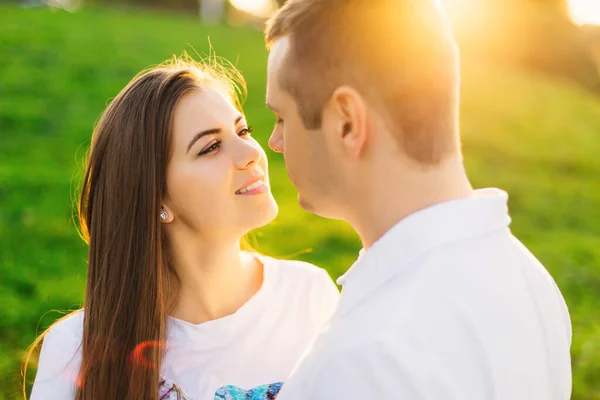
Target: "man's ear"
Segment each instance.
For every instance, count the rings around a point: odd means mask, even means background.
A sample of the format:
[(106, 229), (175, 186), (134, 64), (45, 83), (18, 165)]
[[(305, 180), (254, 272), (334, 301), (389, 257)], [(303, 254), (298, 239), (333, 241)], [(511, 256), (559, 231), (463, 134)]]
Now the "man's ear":
[(349, 86), (341, 86), (334, 91), (331, 98), (332, 111), (336, 120), (334, 127), (337, 137), (344, 153), (352, 157), (358, 157), (364, 150), (368, 137), (367, 107), (365, 100), (361, 94), (353, 88)]

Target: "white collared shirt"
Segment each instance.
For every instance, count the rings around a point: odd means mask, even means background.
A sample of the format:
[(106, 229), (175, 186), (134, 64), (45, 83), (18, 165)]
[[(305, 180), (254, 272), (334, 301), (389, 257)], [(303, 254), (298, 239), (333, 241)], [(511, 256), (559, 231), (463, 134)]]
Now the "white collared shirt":
[(337, 310), (283, 388), (278, 400), (369, 400), (373, 399), (402, 400), (568, 400), (571, 392), (571, 366), (570, 357), (571, 327), (567, 307), (556, 284), (543, 266), (510, 232), (506, 193), (495, 189), (477, 190), (472, 197), (439, 204), (412, 214), (398, 223), (361, 256), (340, 281), (343, 286), (341, 299)]

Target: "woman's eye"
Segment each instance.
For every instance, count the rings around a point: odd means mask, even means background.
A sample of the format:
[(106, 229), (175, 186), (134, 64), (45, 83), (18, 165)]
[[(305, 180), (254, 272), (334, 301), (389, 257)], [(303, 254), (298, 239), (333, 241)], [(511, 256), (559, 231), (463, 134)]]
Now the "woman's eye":
[(254, 130), (255, 129), (251, 126), (248, 127), (243, 129), (238, 133), (239, 136), (243, 136), (250, 135)]
[(217, 141), (209, 147), (199, 153), (198, 156), (200, 156), (213, 152), (219, 148), (221, 144), (221, 142), (219, 141)]

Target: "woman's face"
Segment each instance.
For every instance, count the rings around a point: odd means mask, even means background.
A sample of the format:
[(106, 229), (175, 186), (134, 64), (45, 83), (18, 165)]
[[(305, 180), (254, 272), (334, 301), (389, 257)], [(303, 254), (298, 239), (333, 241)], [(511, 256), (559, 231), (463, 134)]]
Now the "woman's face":
[(270, 190), (266, 153), (252, 136), (245, 118), (234, 106), (228, 97), (216, 89), (207, 87), (190, 93), (181, 98), (174, 110), (170, 160), (167, 169), (167, 195), (163, 202), (163, 206), (170, 216), (168, 220), (173, 226), (207, 237), (228, 238), (232, 236), (242, 236), (250, 230), (264, 225), (274, 219), (277, 213), (277, 206)]

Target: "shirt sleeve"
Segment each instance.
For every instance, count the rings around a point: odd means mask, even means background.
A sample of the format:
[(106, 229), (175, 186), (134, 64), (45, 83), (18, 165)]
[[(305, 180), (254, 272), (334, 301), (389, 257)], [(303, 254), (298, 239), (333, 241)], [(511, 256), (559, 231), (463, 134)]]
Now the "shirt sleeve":
[[(444, 353), (455, 352), (453, 348), (444, 349), (439, 346), (426, 346), (416, 337), (400, 337), (383, 337), (341, 348), (329, 353), (325, 350), (332, 342), (323, 342), (313, 354), (309, 354), (283, 387), (279, 400), (328, 400), (333, 399), (356, 400), (372, 399), (445, 400), (486, 399), (494, 397), (493, 386), (489, 381), (485, 366), (471, 359), (462, 364), (449, 364), (444, 361)], [(471, 355), (465, 354), (466, 359)]]
[(342, 399), (346, 400), (383, 399), (424, 399), (410, 373), (392, 357), (377, 346), (361, 346), (339, 352), (318, 365), (309, 366), (305, 364), (306, 369), (301, 368), (284, 386), (278, 400), (319, 400)]
[(76, 383), (81, 361), (81, 355), (80, 342), (73, 333), (61, 329), (57, 326), (50, 330), (44, 338), (38, 364), (38, 368), (31, 395), (30, 400), (63, 400), (74, 399), (77, 387)]

